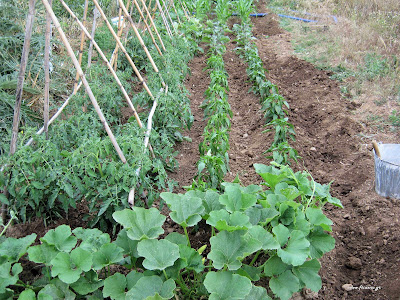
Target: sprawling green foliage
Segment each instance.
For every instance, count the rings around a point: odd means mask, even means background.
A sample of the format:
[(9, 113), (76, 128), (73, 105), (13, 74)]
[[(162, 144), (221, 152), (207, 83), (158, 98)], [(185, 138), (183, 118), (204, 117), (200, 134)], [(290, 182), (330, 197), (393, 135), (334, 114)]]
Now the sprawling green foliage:
[[(175, 295), (181, 299), (200, 299), (205, 296), (211, 299), (270, 299), (271, 292), (281, 299), (287, 300), (296, 292), (305, 287), (318, 292), (322, 283), (318, 273), (320, 266), (318, 260), (325, 253), (333, 249), (335, 241), (327, 232), (331, 231), (332, 221), (323, 214), (322, 209), (327, 202), (341, 207), (340, 201), (329, 194), (329, 185), (322, 185), (313, 181), (307, 172), (294, 172), (288, 167), (275, 164), (271, 166), (255, 164), (256, 171), (263, 179), (261, 185), (242, 186), (236, 183), (222, 183), (224, 192), (191, 190), (184, 194), (162, 193), (161, 196), (170, 208), (169, 217), (184, 230), (185, 236), (174, 231), (161, 239), (165, 217), (155, 208), (148, 209), (137, 207), (113, 212), (113, 219), (123, 227), (116, 240), (112, 242), (109, 235), (96, 229), (71, 228), (65, 224), (49, 231), (42, 237), (40, 245), (30, 246), (36, 238), (35, 234), (19, 239), (8, 238), (0, 243), (1, 280), (0, 287), (0, 296), (5, 297), (17, 296), (20, 291), (17, 287), (26, 288), (20, 295), (40, 298), (45, 297), (69, 298), (80, 297), (122, 299), (171, 299)], [(197, 249), (191, 247), (191, 236), (187, 231), (201, 222), (207, 224), (211, 248), (207, 255), (203, 254), (207, 244)], [(28, 252), (28, 260), (41, 266), (43, 276), (35, 282), (19, 282), (19, 274), (23, 271), (19, 259)], [(270, 291), (255, 285), (261, 278), (268, 283)], [(112, 266), (117, 266), (120, 272), (109, 272)]]

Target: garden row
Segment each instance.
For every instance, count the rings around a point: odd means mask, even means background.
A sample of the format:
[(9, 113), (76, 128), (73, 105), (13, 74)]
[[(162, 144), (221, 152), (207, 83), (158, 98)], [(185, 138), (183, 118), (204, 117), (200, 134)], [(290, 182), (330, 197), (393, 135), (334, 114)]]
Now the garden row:
[[(159, 98), (160, 106), (153, 120), (155, 125), (150, 141), (157, 157), (151, 161), (147, 152), (135, 139), (142, 140), (145, 133), (133, 122), (122, 123), (117, 116), (112, 114), (116, 131), (129, 161), (129, 167), (120, 164), (108, 141), (97, 131), (88, 130), (88, 119), (96, 129), (95, 114), (78, 114), (83, 105), (89, 113), (92, 109), (84, 105), (84, 93), (79, 96), (70, 118), (53, 128), (57, 141), (38, 139), (35, 148), (22, 150), (18, 159), (8, 161), (10, 177), (1, 180), (16, 187), (9, 193), (20, 197), (19, 202), (9, 203), (20, 215), (24, 210), (14, 204), (19, 203), (39, 214), (44, 214), (39, 207), (54, 208), (61, 203), (64, 211), (81, 199), (87, 201), (92, 214), (97, 214), (90, 225), (108, 225), (115, 229), (122, 228), (113, 242), (109, 234), (97, 229), (71, 228), (64, 224), (50, 231), (40, 239), (40, 245), (33, 245), (36, 238), (35, 234), (19, 239), (1, 237), (0, 251), (1, 274), (6, 274), (0, 286), (0, 296), (11, 297), (19, 295), (27, 299), (85, 298), (98, 299), (170, 299), (175, 296), (181, 299), (198, 299), (206, 297), (210, 299), (270, 299), (270, 294), (286, 300), (305, 286), (317, 292), (322, 284), (318, 272), (320, 268), (319, 258), (334, 247), (335, 241), (326, 231), (331, 231), (332, 221), (323, 214), (322, 209), (328, 203), (341, 207), (340, 201), (329, 194), (329, 186), (316, 183), (310, 174), (303, 171), (295, 172), (285, 164), (298, 154), (286, 142), (293, 134), (293, 126), (287, 122), (284, 99), (278, 94), (277, 87), (266, 80), (265, 71), (252, 40), (249, 15), (252, 8), (251, 2), (242, 0), (234, 1), (218, 0), (213, 8), (218, 19), (206, 21), (206, 15), (212, 6), (211, 1), (197, 1), (188, 5), (197, 15), (181, 27), (185, 37), (174, 39), (169, 46), (165, 69), (160, 70), (171, 92)], [(263, 183), (244, 187), (237, 183), (221, 182), (228, 168), (229, 133), (232, 114), (227, 98), (228, 90), (228, 75), (224, 67), (223, 54), (225, 50), (227, 22), (233, 8), (241, 14), (242, 24), (235, 27), (242, 54), (247, 60), (249, 77), (254, 83), (254, 91), (260, 94), (268, 126), (274, 125), (276, 135), (270, 150), (277, 161), (270, 166), (255, 164), (255, 169)], [(189, 111), (185, 91), (181, 83), (186, 73), (181, 72), (183, 57), (198, 49), (199, 38), (203, 38), (210, 46), (207, 64), (211, 81), (202, 106), (208, 122), (199, 148), (201, 156), (198, 166), (198, 181), (184, 194), (161, 192), (160, 197), (169, 207), (168, 217), (180, 228), (165, 236), (163, 226), (172, 226), (156, 208), (128, 207), (127, 198), (130, 189), (140, 181), (140, 188), (148, 192), (147, 205), (151, 204), (160, 190), (167, 190), (165, 170), (173, 167), (174, 161), (170, 151), (174, 142), (182, 138), (179, 130), (185, 126), (190, 127), (192, 118)], [(20, 260), (26, 253), (28, 260), (41, 267), (42, 276), (35, 282), (23, 282), (18, 278), (23, 269)], [(191, 234), (201, 223), (210, 239), (199, 249), (192, 248)], [(106, 74), (99, 65), (91, 75), (99, 81), (99, 89), (106, 92)], [(110, 93), (101, 105), (109, 106), (109, 111), (117, 113), (121, 109)], [(155, 89), (160, 86), (159, 76), (146, 68), (150, 88)], [(139, 106), (149, 107), (152, 103), (144, 93), (135, 98)], [(24, 204), (22, 197), (29, 198), (30, 203)], [(35, 178), (37, 170), (44, 178)], [(72, 143), (73, 138), (79, 141), (78, 146)], [(139, 180), (134, 176), (140, 168)], [(47, 183), (45, 174), (52, 174)], [(284, 149), (278, 153), (274, 147)], [(24, 170), (22, 175), (15, 170)]]

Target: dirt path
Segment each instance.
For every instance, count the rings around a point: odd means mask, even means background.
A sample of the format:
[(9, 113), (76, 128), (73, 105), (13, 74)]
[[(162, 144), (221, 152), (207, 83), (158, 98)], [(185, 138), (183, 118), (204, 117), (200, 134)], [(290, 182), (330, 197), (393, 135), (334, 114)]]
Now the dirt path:
[[(371, 141), (360, 138), (359, 133), (366, 132), (364, 127), (352, 119), (352, 115), (357, 112), (357, 106), (341, 97), (338, 84), (329, 78), (329, 74), (316, 68), (312, 65), (293, 56), (288, 35), (281, 30), (272, 15), (264, 18), (253, 19), (254, 25), (253, 33), (256, 37), (260, 56), (269, 72), (266, 77), (279, 86), (280, 92), (288, 101), (290, 105), (289, 121), (295, 125), (297, 138), (293, 145), (303, 158), (297, 168), (309, 170), (316, 180), (321, 183), (328, 183), (332, 181), (332, 194), (341, 199), (345, 209), (327, 207), (327, 214), (334, 221), (333, 234), (336, 240), (336, 248), (325, 256), (321, 261), (322, 267), (320, 274), (323, 281), (323, 288), (317, 295), (307, 294), (298, 297), (309, 299), (399, 299), (400, 291), (400, 229), (399, 225), (400, 201), (386, 199), (377, 195), (374, 191), (374, 164), (372, 154), (367, 145)], [(247, 92), (251, 85), (247, 81), (246, 66), (233, 51), (235, 44), (232, 40), (227, 46), (227, 52), (224, 57), (225, 67), (229, 74), (229, 101), (233, 110), (232, 128), (230, 135), (231, 149), (229, 153), (231, 173), (226, 176), (226, 180), (233, 180), (238, 173), (243, 184), (257, 183), (259, 179), (254, 173), (252, 165), (257, 162), (268, 163), (262, 153), (270, 146), (272, 139), (271, 135), (262, 132), (264, 121), (260, 112), (259, 98)], [(204, 98), (204, 93), (210, 81), (204, 69), (206, 57), (202, 55), (194, 59), (190, 65), (193, 74), (188, 78), (186, 85), (191, 94), (192, 112), (196, 117), (192, 130), (186, 133), (193, 141), (178, 144), (180, 170), (172, 175), (182, 186), (190, 184), (196, 172), (196, 163), (199, 157), (198, 146), (204, 127), (203, 112), (198, 107)], [(352, 283), (353, 289), (347, 291), (341, 286)]]

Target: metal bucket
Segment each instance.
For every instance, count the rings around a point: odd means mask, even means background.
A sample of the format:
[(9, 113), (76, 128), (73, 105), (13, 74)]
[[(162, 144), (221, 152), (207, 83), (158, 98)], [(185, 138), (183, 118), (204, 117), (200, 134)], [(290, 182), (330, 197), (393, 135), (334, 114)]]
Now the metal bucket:
[(400, 199), (400, 144), (378, 144), (374, 143), (375, 174), (375, 189), (378, 194), (385, 197), (389, 197), (397, 199)]

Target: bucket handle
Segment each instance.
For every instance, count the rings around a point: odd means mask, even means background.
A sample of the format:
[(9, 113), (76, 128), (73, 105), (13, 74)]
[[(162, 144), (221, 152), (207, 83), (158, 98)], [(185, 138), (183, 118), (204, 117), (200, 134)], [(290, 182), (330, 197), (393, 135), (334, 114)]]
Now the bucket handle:
[(377, 142), (374, 140), (373, 139), (372, 144), (376, 154), (380, 159), (381, 157), (381, 156)]

